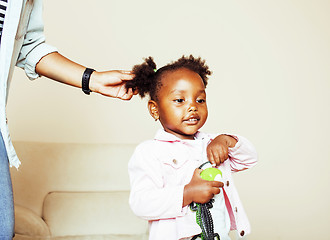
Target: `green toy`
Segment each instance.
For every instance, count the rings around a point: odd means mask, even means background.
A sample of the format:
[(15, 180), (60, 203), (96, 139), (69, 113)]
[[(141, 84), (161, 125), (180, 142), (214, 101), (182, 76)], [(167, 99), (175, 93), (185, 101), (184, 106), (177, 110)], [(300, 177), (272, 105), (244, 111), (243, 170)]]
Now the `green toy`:
[[(201, 227), (202, 232), (199, 234), (193, 237), (192, 240), (196, 239), (199, 237), (203, 240), (212, 240), (216, 239), (220, 240), (220, 235), (219, 237), (218, 233), (214, 233), (214, 228), (212, 216), (209, 209), (213, 207), (214, 198), (213, 200), (212, 198), (209, 202), (204, 204), (192, 202), (190, 205), (190, 207), (192, 211), (196, 211), (196, 220), (197, 224)], [(209, 181), (220, 180), (222, 176), (222, 172), (219, 169), (211, 167), (204, 169), (201, 173), (201, 178), (202, 178)], [(198, 168), (202, 168), (206, 165), (210, 162), (207, 162), (203, 164)]]
[[(213, 181), (218, 179), (219, 177), (222, 178), (222, 173), (218, 168), (214, 168), (210, 167), (212, 168), (207, 168), (201, 172), (201, 178), (205, 179), (203, 180)], [(219, 175), (221, 176), (218, 176)]]

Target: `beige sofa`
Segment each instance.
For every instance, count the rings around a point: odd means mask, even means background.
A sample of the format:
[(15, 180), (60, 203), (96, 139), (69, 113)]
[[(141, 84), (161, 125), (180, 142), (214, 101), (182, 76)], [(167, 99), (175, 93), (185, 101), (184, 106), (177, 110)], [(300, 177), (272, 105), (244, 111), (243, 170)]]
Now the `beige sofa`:
[(47, 143), (15, 142), (14, 144), (22, 163), (18, 171), (11, 167), (14, 194), (15, 210), (15, 240), (32, 239), (40, 240), (47, 239), (59, 239), (63, 240), (76, 239), (88, 239), (92, 240), (111, 239), (140, 240), (148, 238), (148, 229), (147, 222), (136, 217), (131, 211), (128, 204), (129, 182), (127, 171), (127, 163), (135, 147), (134, 145), (126, 145), (106, 144), (102, 145), (82, 144)]

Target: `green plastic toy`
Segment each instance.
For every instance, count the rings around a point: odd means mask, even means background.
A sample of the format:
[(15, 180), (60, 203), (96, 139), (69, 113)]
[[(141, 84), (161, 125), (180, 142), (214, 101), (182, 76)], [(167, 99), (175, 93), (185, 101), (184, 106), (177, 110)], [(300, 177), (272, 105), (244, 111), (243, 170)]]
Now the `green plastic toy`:
[(213, 168), (211, 167), (212, 168), (207, 168), (200, 173), (201, 177), (205, 180), (211, 181), (218, 180), (220, 178), (222, 178), (222, 172), (218, 169), (217, 168)]
[[(213, 207), (214, 198), (213, 200), (212, 198), (209, 202), (204, 204), (192, 202), (190, 205), (190, 207), (192, 211), (196, 211), (196, 220), (197, 224), (201, 227), (202, 232), (199, 234), (193, 237), (192, 240), (196, 239), (199, 237), (203, 240), (212, 240), (216, 239), (220, 240), (220, 236), (216, 233), (214, 233), (214, 226), (212, 216), (209, 210), (209, 209)], [(222, 177), (222, 173), (219, 169), (211, 167), (204, 169), (201, 173), (201, 178), (202, 178), (209, 181), (215, 181), (213, 180), (219, 181)], [(210, 164), (211, 163), (207, 162), (198, 167), (202, 169), (206, 164)]]

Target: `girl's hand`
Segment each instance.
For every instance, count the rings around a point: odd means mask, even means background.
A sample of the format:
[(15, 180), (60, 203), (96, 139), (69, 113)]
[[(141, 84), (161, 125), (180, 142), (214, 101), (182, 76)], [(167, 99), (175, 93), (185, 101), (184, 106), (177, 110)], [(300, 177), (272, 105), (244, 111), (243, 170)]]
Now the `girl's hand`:
[(235, 146), (237, 142), (238, 141), (234, 138), (228, 135), (219, 135), (211, 141), (207, 147), (207, 155), (208, 159), (211, 163), (214, 166), (218, 166), (226, 160), (228, 159), (228, 148), (231, 147), (231, 148)]
[(183, 202), (183, 206), (185, 206), (191, 203), (191, 202), (202, 203), (206, 203), (212, 199), (215, 195), (220, 193), (220, 188), (222, 188), (224, 184), (222, 182), (216, 181), (209, 181), (205, 180), (200, 177), (201, 169), (196, 169), (194, 172), (193, 176), (189, 184), (185, 185), (184, 190)]
[(127, 90), (125, 86), (126, 81), (133, 80), (131, 79), (135, 76), (129, 71), (112, 70), (114, 71), (96, 72), (96, 71), (92, 73), (90, 81), (90, 88), (92, 92), (96, 92), (106, 96), (111, 97), (118, 98), (124, 100), (130, 100), (133, 96), (137, 94), (137, 92), (133, 92), (131, 88)]

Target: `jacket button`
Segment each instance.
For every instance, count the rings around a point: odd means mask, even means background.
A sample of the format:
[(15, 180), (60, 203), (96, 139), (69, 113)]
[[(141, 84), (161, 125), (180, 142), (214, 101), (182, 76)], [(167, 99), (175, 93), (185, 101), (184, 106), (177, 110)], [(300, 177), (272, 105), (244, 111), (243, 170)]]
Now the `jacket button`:
[(240, 234), (240, 236), (244, 236), (245, 232), (243, 231), (241, 231)]
[(227, 181), (226, 184), (227, 188), (229, 185), (229, 181)]
[(237, 212), (238, 211), (236, 206), (235, 208), (235, 212)]
[(175, 159), (173, 159), (173, 163), (176, 164), (177, 164), (177, 160)]

